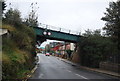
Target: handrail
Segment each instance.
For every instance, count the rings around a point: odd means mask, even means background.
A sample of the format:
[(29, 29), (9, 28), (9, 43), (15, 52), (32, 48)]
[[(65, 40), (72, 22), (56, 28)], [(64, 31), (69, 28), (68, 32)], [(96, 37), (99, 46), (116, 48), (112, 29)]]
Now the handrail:
[(80, 32), (74, 31), (72, 30), (71, 32), (71, 30), (59, 27), (57, 27), (53, 26), (40, 23), (39, 27), (42, 28), (46, 29), (44, 28), (57, 31), (67, 33), (76, 35), (80, 35)]

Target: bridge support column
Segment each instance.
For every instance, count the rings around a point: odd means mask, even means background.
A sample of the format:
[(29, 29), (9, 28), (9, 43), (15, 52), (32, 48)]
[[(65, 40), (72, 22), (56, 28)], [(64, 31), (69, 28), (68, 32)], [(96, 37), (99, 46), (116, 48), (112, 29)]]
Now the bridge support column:
[(73, 53), (73, 56), (72, 61), (76, 63), (81, 63), (80, 52), (80, 48), (77, 42), (75, 50)]

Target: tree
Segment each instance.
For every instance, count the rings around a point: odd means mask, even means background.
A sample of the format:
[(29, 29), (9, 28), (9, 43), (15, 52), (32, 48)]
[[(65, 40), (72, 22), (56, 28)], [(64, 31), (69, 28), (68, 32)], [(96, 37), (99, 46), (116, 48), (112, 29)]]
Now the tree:
[(68, 55), (68, 58), (70, 58), (72, 53), (72, 50), (69, 49), (67, 50), (66, 51)]
[[(38, 17), (36, 16), (36, 12), (34, 8), (33, 10), (34, 6), (33, 3), (31, 3), (32, 11), (29, 13), (28, 18), (26, 18), (24, 23), (28, 26), (37, 27), (38, 25)], [(36, 2), (36, 4), (37, 4), (37, 3)]]
[[(29, 27), (22, 23), (22, 21), (19, 10), (10, 8), (5, 14), (3, 19), (3, 23), (2, 28), (4, 28), (8, 29), (9, 33), (10, 33), (9, 37), (3, 37), (2, 41), (3, 39), (2, 45), (3, 45), (2, 49), (4, 53), (3, 59), (4, 58), (8, 57), (7, 58), (7, 60), (5, 59), (2, 60), (3, 66), (2, 64), (3, 72), (2, 79), (5, 80), (7, 80), (12, 79), (16, 81), (18, 78), (22, 80), (23, 79), (27, 76), (26, 75), (30, 69), (31, 70), (34, 66), (35, 59), (33, 58), (36, 56), (35, 49), (36, 36), (33, 28), (31, 27)], [(22, 74), (24, 76), (21, 76)], [(21, 75), (19, 75), (20, 73)]]
[[(80, 52), (81, 58), (81, 64), (86, 66), (93, 67), (99, 67), (99, 63), (102, 61), (110, 61), (110, 59), (108, 58), (112, 57), (112, 58), (111, 62), (115, 63), (119, 63), (118, 60), (119, 55), (118, 54), (118, 50), (115, 43), (111, 41), (109, 37), (104, 37), (99, 33), (101, 33), (100, 30), (88, 31), (88, 30), (82, 35), (86, 35), (80, 39), (81, 41), (79, 43), (80, 48), (81, 52), (80, 50), (81, 54)], [(114, 57), (116, 58), (113, 58)]]
[(93, 32), (89, 29), (84, 31), (86, 32), (82, 34), (84, 35), (82, 36), (87, 37), (91, 36)]
[(19, 27), (22, 22), (21, 15), (19, 14), (21, 14), (19, 10), (18, 9), (14, 9), (10, 8), (5, 14), (5, 18), (3, 19), (5, 22), (6, 23), (12, 25), (16, 27)]
[(106, 30), (106, 35), (110, 37), (116, 42), (118, 42), (118, 35), (120, 35), (120, 31), (119, 33), (120, 29), (120, 1), (116, 1), (118, 2), (110, 2), (109, 4), (109, 8), (106, 8), (106, 11), (108, 12), (104, 13), (105, 15), (105, 17), (100, 18), (104, 21), (106, 21), (105, 27), (102, 29)]
[(101, 36), (101, 30), (100, 29), (96, 29), (95, 31), (94, 29), (93, 35), (100, 36)]

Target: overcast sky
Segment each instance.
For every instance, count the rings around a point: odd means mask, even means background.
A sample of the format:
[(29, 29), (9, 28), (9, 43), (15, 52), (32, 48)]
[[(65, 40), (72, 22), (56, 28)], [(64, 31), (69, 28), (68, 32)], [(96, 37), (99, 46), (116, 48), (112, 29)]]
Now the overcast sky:
[[(102, 29), (102, 27), (104, 27), (105, 22), (100, 19), (104, 16), (104, 12), (106, 12), (106, 8), (109, 7), (109, 2), (112, 1), (118, 1), (116, 0), (28, 0), (30, 1), (22, 0), (6, 0), (8, 7), (6, 8), (13, 7), (11, 8), (16, 8), (20, 10), (22, 18), (28, 17), (28, 13), (29, 13), (31, 9), (30, 5), (32, 2), (37, 3), (35, 6), (35, 10), (37, 11), (38, 19), (39, 23), (47, 24), (52, 26), (64, 28), (76, 31), (79, 31), (83, 33), (85, 29), (86, 30), (89, 29), (93, 30), (98, 29)], [(11, 3), (11, 6), (9, 6), (9, 3)]]

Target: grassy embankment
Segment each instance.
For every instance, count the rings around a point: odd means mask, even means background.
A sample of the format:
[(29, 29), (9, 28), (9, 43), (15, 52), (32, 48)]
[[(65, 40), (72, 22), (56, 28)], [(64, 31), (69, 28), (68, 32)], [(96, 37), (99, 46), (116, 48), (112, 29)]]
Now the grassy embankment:
[(34, 44), (35, 42), (33, 38), (35, 38), (34, 32), (33, 32), (32, 28), (23, 26), (21, 29), (16, 29), (18, 28), (9, 25), (3, 24), (2, 28), (8, 29), (10, 31), (10, 35), (8, 36), (3, 36), (2, 39), (2, 78), (5, 79), (25, 79), (28, 73), (30, 73), (30, 71), (34, 66), (34, 56), (36, 56), (31, 53), (34, 51)]

